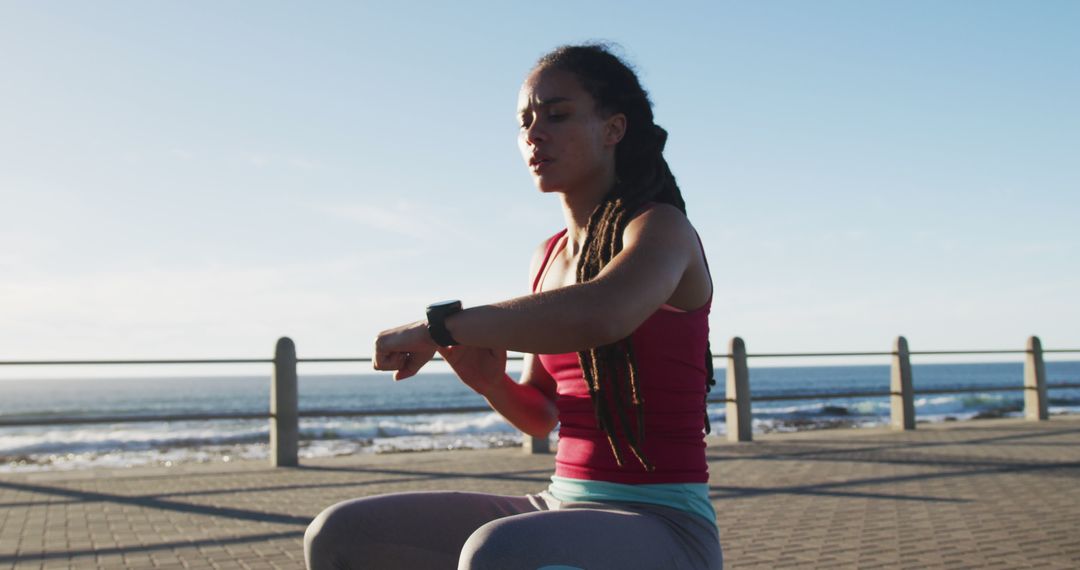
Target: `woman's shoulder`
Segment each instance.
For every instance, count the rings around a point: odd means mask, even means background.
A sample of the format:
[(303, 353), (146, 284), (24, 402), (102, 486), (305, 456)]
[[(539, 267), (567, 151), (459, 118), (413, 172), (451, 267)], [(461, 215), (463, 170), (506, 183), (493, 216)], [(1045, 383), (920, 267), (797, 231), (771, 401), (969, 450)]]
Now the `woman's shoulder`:
[(689, 220), (684, 212), (674, 205), (662, 202), (648, 202), (637, 208), (631, 216), (631, 220), (639, 218), (643, 216), (650, 215), (656, 219), (669, 220), (675, 222), (684, 222), (688, 224)]
[(649, 202), (640, 208), (633, 214), (624, 231), (624, 243), (634, 240), (644, 234), (652, 236), (662, 235), (677, 241), (685, 241), (689, 246), (697, 243), (696, 231), (684, 212), (671, 204), (656, 202)]
[(534, 281), (533, 288), (535, 291), (535, 280), (550, 254), (550, 251), (559, 239), (568, 232), (565, 228), (546, 238), (538, 244), (533, 253), (530, 265), (530, 279)]

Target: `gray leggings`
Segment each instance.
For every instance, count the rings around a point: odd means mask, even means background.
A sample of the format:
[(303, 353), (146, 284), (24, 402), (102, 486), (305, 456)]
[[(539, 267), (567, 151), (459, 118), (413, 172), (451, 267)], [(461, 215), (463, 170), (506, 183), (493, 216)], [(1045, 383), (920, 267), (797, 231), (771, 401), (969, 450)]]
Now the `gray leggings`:
[(417, 492), (375, 496), (341, 502), (324, 510), (309, 526), (305, 535), (305, 557), (309, 570), (370, 568), (502, 570), (575, 569), (721, 569), (722, 556), (716, 527), (697, 515), (662, 506), (624, 503), (560, 502), (546, 492), (525, 497), (456, 492)]

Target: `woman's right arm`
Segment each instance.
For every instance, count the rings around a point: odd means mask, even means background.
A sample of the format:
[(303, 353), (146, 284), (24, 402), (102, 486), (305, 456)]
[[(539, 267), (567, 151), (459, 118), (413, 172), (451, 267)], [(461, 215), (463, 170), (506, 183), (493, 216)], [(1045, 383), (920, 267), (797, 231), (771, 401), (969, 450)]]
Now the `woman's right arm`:
[[(698, 239), (685, 215), (673, 206), (661, 203), (629, 221), (623, 235), (623, 249), (591, 280), (496, 303), (467, 308), (445, 318), (444, 323), (451, 336), (463, 345), (538, 354), (556, 354), (580, 351), (616, 342), (627, 337), (674, 294), (700, 249)], [(378, 370), (396, 370), (395, 378), (400, 379), (413, 375), (428, 361), (437, 347), (424, 321), (417, 321), (379, 333), (375, 343), (373, 366)]]
[(503, 381), (498, 384), (496, 389), (483, 394), (491, 406), (519, 430), (534, 437), (547, 437), (557, 424), (557, 410), (555, 404), (555, 382), (543, 367), (538, 358), (531, 354), (525, 354), (521, 383), (515, 382), (508, 376), (504, 375)]
[[(525, 433), (535, 437), (547, 437), (557, 423), (556, 394), (556, 384), (536, 355), (525, 353), (521, 381), (517, 383), (505, 373), (505, 351), (498, 354), (493, 350), (476, 347), (456, 346), (438, 349), (440, 353), (464, 382), (488, 401), (489, 405), (515, 427)], [(542, 264), (547, 245), (545, 240), (534, 253), (530, 269), (530, 287)]]

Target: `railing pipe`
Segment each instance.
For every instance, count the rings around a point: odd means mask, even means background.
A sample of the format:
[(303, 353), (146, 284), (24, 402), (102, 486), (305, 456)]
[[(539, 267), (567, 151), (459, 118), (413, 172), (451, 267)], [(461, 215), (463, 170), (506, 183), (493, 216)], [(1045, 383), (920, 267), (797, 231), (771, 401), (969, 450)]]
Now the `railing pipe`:
[(1024, 350), (995, 349), (989, 350), (937, 350), (915, 351), (910, 352), (911, 355), (970, 355), (993, 354), (1021, 354), (1025, 352)]
[(276, 343), (272, 380), (270, 410), (270, 455), (272, 467), (298, 466), (298, 442), (299, 438), (298, 419), (298, 384), (296, 351), (294, 342), (289, 337), (282, 337)]
[(235, 413), (207, 414), (169, 414), (147, 415), (108, 415), (85, 417), (43, 417), (27, 416), (12, 418), (0, 417), (0, 428), (36, 426), (47, 426), (93, 424), (137, 423), (156, 422), (191, 421), (236, 420), (263, 420), (269, 417), (265, 412), (246, 413), (242, 412)]
[(863, 356), (888, 356), (892, 354), (891, 352), (868, 351), (858, 351), (854, 352), (820, 352), (798, 353), (759, 353), (747, 354), (747, 358), (776, 358), (799, 357), (840, 357)]
[[(298, 363), (368, 363), (373, 361), (373, 357), (314, 357), (310, 358), (298, 358)], [(508, 361), (522, 361), (525, 357), (520, 354), (510, 354), (506, 357)], [(437, 355), (430, 360), (433, 362), (445, 362), (445, 359)]]
[(100, 359), (74, 360), (6, 360), (0, 361), (0, 366), (34, 366), (95, 365), (150, 365), (173, 364), (263, 364), (273, 362), (267, 358), (249, 359), (215, 358), (217, 359)]

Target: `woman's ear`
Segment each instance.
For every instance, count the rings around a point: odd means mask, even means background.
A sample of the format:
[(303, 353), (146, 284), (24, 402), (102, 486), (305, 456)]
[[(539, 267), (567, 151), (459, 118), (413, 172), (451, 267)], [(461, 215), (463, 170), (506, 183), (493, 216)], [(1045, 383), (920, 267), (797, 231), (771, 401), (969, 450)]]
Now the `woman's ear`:
[(625, 135), (627, 126), (627, 120), (625, 115), (621, 113), (616, 113), (607, 118), (605, 125), (605, 144), (613, 146), (619, 143)]

